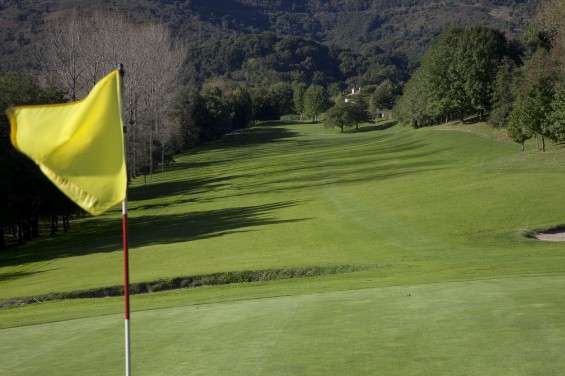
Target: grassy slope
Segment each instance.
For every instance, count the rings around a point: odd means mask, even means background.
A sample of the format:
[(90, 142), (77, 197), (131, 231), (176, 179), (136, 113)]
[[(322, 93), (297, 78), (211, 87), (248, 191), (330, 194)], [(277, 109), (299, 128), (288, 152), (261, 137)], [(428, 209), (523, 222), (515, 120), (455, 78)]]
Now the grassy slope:
[[(247, 134), (230, 136), (210, 149), (180, 158), (170, 171), (153, 177), (145, 187), (141, 178), (131, 189), (130, 214), (133, 281), (224, 271), (324, 264), (386, 264), (399, 281), (421, 272), (423, 282), (440, 272), (450, 279), (491, 277), (559, 272), (560, 245), (535, 242), (520, 236), (521, 229), (560, 223), (565, 204), (561, 187), (561, 153), (520, 153), (516, 146), (458, 132), (397, 128), (342, 135), (306, 124), (255, 128)], [(121, 283), (120, 226), (119, 213), (115, 213), (77, 223), (78, 231), (16, 249), (2, 256), (2, 298), (111, 285)], [(381, 271), (368, 272), (379, 275)]]
[[(538, 341), (540, 350), (557, 345), (564, 325), (557, 315), (564, 301), (558, 292), (562, 277), (499, 279), (504, 277), (563, 275), (561, 245), (537, 242), (520, 236), (521, 229), (563, 223), (564, 202), (561, 184), (562, 153), (555, 149), (543, 155), (532, 149), (520, 154), (518, 146), (462, 132), (369, 127), (367, 132), (340, 135), (309, 124), (257, 127), (245, 134), (231, 136), (208, 148), (180, 158), (172, 169), (151, 179), (146, 187), (138, 180), (131, 190), (131, 213), (132, 277), (134, 281), (222, 271), (325, 264), (384, 264), (384, 269), (334, 276), (175, 292), (134, 297), (133, 307), (140, 315), (139, 333), (164, 342), (170, 330), (143, 329), (141, 323), (155, 319), (151, 310), (170, 306), (171, 322), (179, 322), (178, 316), (194, 314), (191, 304), (234, 301), (207, 308), (215, 311), (218, 338), (234, 330), (233, 342), (254, 328), (224, 313), (223, 309), (245, 311), (250, 303), (243, 299), (296, 294), (302, 297), (263, 301), (265, 314), (255, 320), (272, 320), (268, 314), (316, 297), (302, 293), (323, 292), (302, 314), (273, 319), (281, 325), (247, 344), (262, 349), (274, 336), (290, 343), (302, 343), (301, 330), (327, 330), (345, 320), (353, 329), (336, 333), (337, 341), (352, 341), (363, 327), (370, 333), (387, 327), (393, 347), (343, 357), (353, 363), (312, 363), (310, 356), (333, 352), (336, 344), (313, 332), (319, 346), (301, 358), (292, 351), (283, 357), (281, 348), (260, 355), (268, 357), (261, 369), (279, 370), (278, 374), (310, 374), (329, 369), (359, 364), (359, 375), (375, 368), (370, 358), (377, 355), (410, 356), (403, 370), (412, 372), (420, 365), (450, 369), (458, 362), (435, 355), (438, 338), (426, 342), (423, 336), (432, 332), (454, 341), (450, 333), (464, 321), (462, 351), (481, 344), (496, 314), (501, 333), (474, 356), (484, 358), (486, 374), (517, 374), (501, 372), (483, 352), (496, 345), (504, 356), (512, 353), (509, 344), (523, 343), (525, 353), (533, 331), (546, 324), (556, 334)], [(119, 216), (117, 212), (75, 224), (74, 232), (1, 255), (0, 292), (2, 298), (115, 284), (121, 282), (121, 268)], [(120, 299), (49, 303), (0, 311), (0, 325), (7, 327), (116, 313), (120, 311)], [(3, 330), (5, 360), (26, 358), (27, 331), (47, 334), (56, 328), (46, 325)], [(400, 291), (382, 286), (411, 286), (433, 297), (420, 300), (413, 311), (405, 312), (400, 295), (391, 300), (378, 300)], [(390, 316), (389, 321), (369, 321), (376, 308), (369, 303), (357, 317), (338, 312), (371, 300), (363, 294), (373, 294)], [(435, 302), (451, 304), (456, 316), (443, 330), (433, 321)], [(432, 322), (419, 332), (396, 333), (393, 317), (399, 317), (402, 324)], [(327, 309), (337, 290), (366, 289), (346, 294), (336, 312)], [(208, 328), (196, 325), (191, 335), (204, 341), (195, 352), (216, 348), (198, 331)], [(80, 321), (56, 324), (73, 330), (111, 320), (101, 316), (88, 325)], [(550, 374), (556, 365), (551, 351), (539, 359), (547, 364), (544, 374)], [(212, 361), (198, 366), (221, 375), (222, 363)], [(230, 364), (239, 351), (222, 348), (220, 358)], [(493, 279), (492, 283), (451, 284), (447, 281)], [(519, 372), (527, 373), (528, 366), (537, 362), (525, 357)], [(382, 340), (381, 336), (370, 336), (357, 344)], [(107, 355), (98, 352), (91, 356), (96, 364)], [(500, 296), (484, 298), (497, 285)], [(165, 363), (172, 362), (164, 352), (156, 358)], [(525, 315), (508, 321), (504, 317), (519, 312)], [(171, 373), (180, 372), (178, 363), (170, 363)], [(418, 351), (410, 346), (421, 341), (424, 347)], [(474, 296), (469, 300), (460, 298), (466, 291)], [(48, 352), (37, 357), (51, 358), (57, 354)], [(99, 338), (109, 341), (109, 332)], [(32, 360), (28, 375), (36, 365)]]

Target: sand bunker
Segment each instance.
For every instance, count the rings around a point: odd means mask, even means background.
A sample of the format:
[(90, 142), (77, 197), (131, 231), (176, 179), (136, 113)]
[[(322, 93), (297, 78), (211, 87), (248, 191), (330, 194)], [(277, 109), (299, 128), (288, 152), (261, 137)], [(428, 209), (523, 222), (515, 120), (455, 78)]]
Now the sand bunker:
[(535, 233), (531, 235), (533, 237), (537, 239), (542, 241), (559, 242), (565, 242), (565, 230), (560, 230), (558, 231), (554, 231), (542, 233)]

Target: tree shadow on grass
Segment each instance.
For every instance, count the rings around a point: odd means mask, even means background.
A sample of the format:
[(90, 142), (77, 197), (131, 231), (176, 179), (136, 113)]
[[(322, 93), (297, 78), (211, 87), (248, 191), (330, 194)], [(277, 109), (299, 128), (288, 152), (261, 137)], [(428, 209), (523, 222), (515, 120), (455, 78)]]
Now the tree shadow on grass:
[(4, 282), (12, 280), (30, 276), (32, 275), (44, 273), (46, 271), (34, 271), (32, 272), (20, 272), (4, 273), (0, 273), (0, 282)]
[(312, 218), (288, 219), (278, 219), (273, 215), (274, 211), (297, 205), (296, 200), (278, 203), (254, 206), (230, 208), (207, 211), (195, 212), (180, 215), (166, 216), (144, 216), (132, 219), (130, 229), (132, 236), (130, 244), (135, 247), (157, 244), (166, 244), (217, 237), (235, 233), (255, 231), (254, 227), (277, 224), (301, 222)]
[(215, 167), (225, 163), (231, 162), (231, 160), (211, 160), (213, 161), (195, 162), (191, 161), (181, 162), (176, 161), (166, 167), (166, 171), (173, 171), (191, 169), (198, 168)]
[[(379, 149), (387, 152), (374, 154), (367, 154), (362, 157), (348, 158), (347, 150), (325, 158), (320, 158), (319, 162), (315, 164), (292, 165), (285, 161), (271, 165), (270, 171), (249, 171), (238, 175), (238, 184), (231, 190), (230, 197), (239, 196), (255, 195), (265, 193), (296, 191), (321, 188), (336, 184), (352, 184), (363, 183), (372, 181), (376, 183), (385, 180), (405, 177), (422, 173), (437, 172), (450, 168), (451, 162), (439, 156), (450, 148), (425, 149), (423, 144), (404, 140)], [(224, 197), (223, 192), (213, 196), (207, 196), (212, 200), (220, 200)]]
[(220, 140), (211, 144), (215, 148), (242, 148), (257, 145), (262, 145), (289, 141), (288, 139), (292, 138), (298, 135), (298, 133), (280, 126), (269, 126), (263, 125), (246, 129), (242, 134), (226, 135)]
[[(157, 216), (147, 216), (131, 217), (128, 224), (129, 232), (129, 247), (138, 247), (157, 244), (168, 244), (217, 237), (241, 232), (256, 231), (259, 226), (299, 222), (308, 220), (313, 218), (277, 219), (275, 211), (299, 205), (300, 201), (287, 201), (270, 204), (222, 209)], [(75, 233), (69, 233), (66, 237), (46, 239), (40, 242), (35, 242), (0, 254), (0, 266), (12, 266), (27, 263), (45, 261), (59, 258), (85, 255), (104, 252), (111, 252), (121, 249), (122, 226), (121, 219), (98, 217), (89, 219), (82, 224), (80, 230)]]
[(231, 178), (228, 177), (216, 177), (218, 178), (200, 179), (193, 178), (184, 180), (153, 183), (146, 186), (138, 186), (130, 188), (128, 192), (129, 199), (132, 201), (137, 201), (162, 198), (178, 195), (183, 195), (196, 194), (220, 188), (228, 184), (225, 182)]
[(380, 131), (385, 130), (394, 126), (397, 124), (397, 121), (389, 121), (380, 124), (367, 126), (362, 126), (357, 130), (352, 132), (362, 133), (365, 132)]
[(150, 204), (138, 204), (135, 202), (129, 203), (129, 213), (134, 213), (140, 210), (162, 209), (168, 207), (173, 206), (177, 206), (185, 204), (194, 203), (192, 204), (200, 203), (209, 202), (213, 201), (213, 198), (204, 199), (200, 198), (188, 198), (186, 199), (176, 199), (173, 201), (164, 201), (156, 203)]

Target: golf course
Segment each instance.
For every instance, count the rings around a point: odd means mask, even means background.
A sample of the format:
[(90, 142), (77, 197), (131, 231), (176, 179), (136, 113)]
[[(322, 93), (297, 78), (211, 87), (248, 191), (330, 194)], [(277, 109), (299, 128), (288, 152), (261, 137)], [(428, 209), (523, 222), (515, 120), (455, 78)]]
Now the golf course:
[[(546, 153), (538, 151), (535, 140), (527, 141), (524, 152), (501, 131), (482, 124), (453, 124), (415, 129), (386, 121), (364, 124), (356, 131), (341, 133), (318, 124), (277, 121), (263, 122), (181, 155), (161, 172), (134, 180), (129, 188), (130, 283), (142, 293), (131, 296), (132, 375), (562, 375), (565, 368), (565, 243), (538, 240), (527, 235), (565, 225), (565, 152), (561, 145), (548, 145)], [(117, 296), (97, 298), (123, 282), (121, 209), (117, 207), (98, 217), (74, 217), (69, 231), (52, 237), (44, 230), (41, 238), (0, 254), (0, 375), (123, 375), (124, 366), (123, 297)], [(92, 297), (70, 299), (72, 293)]]

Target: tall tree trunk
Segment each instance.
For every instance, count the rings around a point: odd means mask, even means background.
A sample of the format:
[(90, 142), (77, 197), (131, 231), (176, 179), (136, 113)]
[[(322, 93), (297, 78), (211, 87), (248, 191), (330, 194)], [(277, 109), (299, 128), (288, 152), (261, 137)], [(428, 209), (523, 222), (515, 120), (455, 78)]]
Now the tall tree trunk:
[(24, 244), (24, 236), (23, 232), (22, 223), (19, 221), (18, 220), (17, 227), (17, 244), (20, 245)]
[(32, 238), (36, 238), (40, 237), (39, 228), (39, 220), (38, 216), (34, 216), (30, 219), (31, 227), (31, 234)]
[(164, 167), (165, 151), (165, 147), (163, 143), (161, 146), (161, 173), (165, 172), (164, 171)]
[(6, 248), (6, 244), (5, 237), (4, 228), (0, 226), (0, 250), (5, 250)]
[(66, 214), (62, 216), (63, 228), (64, 232), (67, 232), (69, 228), (69, 215)]
[(51, 216), (51, 230), (50, 235), (56, 235), (56, 234), (58, 230), (58, 223), (57, 216), (56, 214)]
[(33, 239), (32, 236), (32, 222), (28, 217), (28, 219), (27, 221), (23, 223), (23, 229), (24, 239), (29, 241)]
[(153, 174), (153, 137), (154, 129), (153, 125), (150, 126), (149, 143), (149, 174), (151, 178)]

